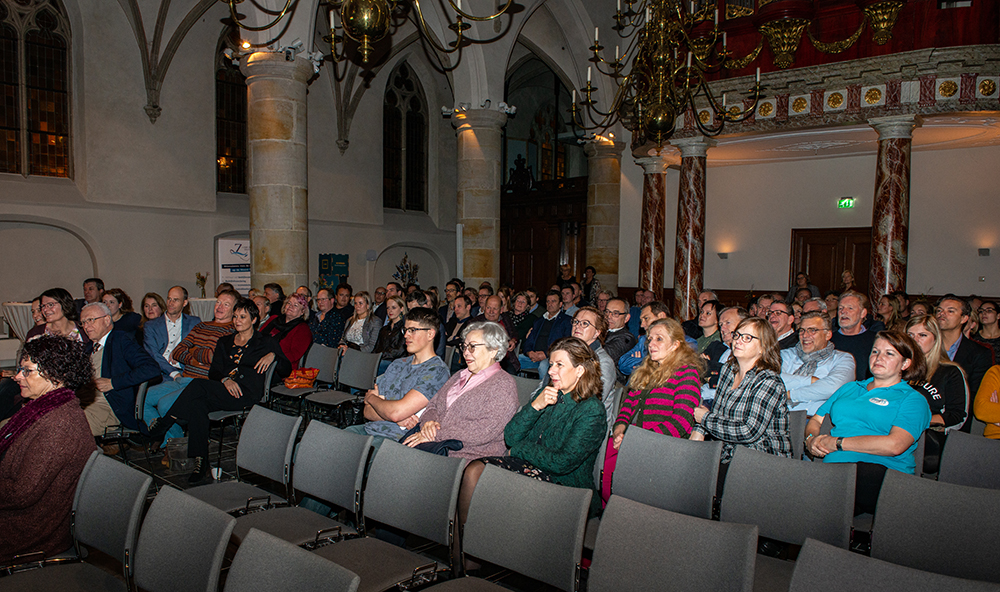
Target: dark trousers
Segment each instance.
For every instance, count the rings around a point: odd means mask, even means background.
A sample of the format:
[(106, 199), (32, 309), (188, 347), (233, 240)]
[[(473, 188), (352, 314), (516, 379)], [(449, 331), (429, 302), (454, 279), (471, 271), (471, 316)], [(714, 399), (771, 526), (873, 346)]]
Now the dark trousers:
[(210, 423), (208, 414), (215, 411), (236, 411), (248, 409), (258, 402), (259, 397), (244, 396), (239, 398), (233, 397), (221, 382), (205, 379), (195, 379), (184, 389), (167, 414), (177, 420), (186, 421), (188, 426), (188, 457), (208, 457)]
[(866, 513), (874, 514), (881, 488), (887, 468), (880, 464), (861, 462), (857, 462), (857, 469), (855, 503), (855, 515)]
[(0, 421), (10, 418), (19, 410), (25, 401), (20, 394), (20, 387), (12, 378), (2, 378), (0, 381)]

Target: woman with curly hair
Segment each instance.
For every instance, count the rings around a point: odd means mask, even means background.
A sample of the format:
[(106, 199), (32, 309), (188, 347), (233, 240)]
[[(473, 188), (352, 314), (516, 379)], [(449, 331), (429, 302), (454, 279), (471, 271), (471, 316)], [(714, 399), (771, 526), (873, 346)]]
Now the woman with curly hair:
[(700, 403), (700, 376), (704, 371), (704, 362), (686, 342), (682, 326), (675, 319), (668, 318), (655, 321), (647, 330), (647, 346), (649, 354), (632, 374), (608, 443), (602, 483), (602, 497), (605, 503), (611, 494), (611, 482), (619, 449), (630, 425), (635, 425), (640, 428), (675, 437), (687, 438), (695, 424), (693, 411)]
[[(139, 314), (134, 312), (132, 300), (124, 291), (119, 288), (112, 288), (105, 291), (101, 301), (107, 306), (111, 313), (111, 317), (114, 324), (114, 330), (126, 332), (134, 336), (139, 337), (136, 332), (140, 325), (142, 318)], [(142, 339), (137, 339), (137, 343), (142, 343)]]
[[(601, 369), (596, 353), (582, 339), (567, 336), (556, 341), (549, 349), (549, 384), (543, 388), (531, 403), (523, 406), (506, 425), (503, 433), (509, 451), (507, 456), (484, 457), (471, 462), (465, 470), (459, 496), (459, 521), (464, 524), (475, 487), (487, 463), (540, 480), (573, 487), (594, 489), (593, 469), (601, 443), (607, 435), (607, 422), (601, 398)], [(591, 513), (596, 514), (600, 507), (598, 496), (593, 495)]]
[(37, 325), (27, 332), (26, 341), (44, 334), (62, 336), (88, 344), (90, 340), (78, 323), (79, 317), (74, 300), (67, 290), (58, 287), (46, 290), (40, 296), (40, 310), (45, 321), (45, 325)]
[(31, 552), (42, 552), (46, 557), (66, 551), (72, 545), (70, 517), (77, 482), (90, 455), (96, 448), (82, 405), (93, 400), (95, 390), (91, 361), (82, 342), (54, 335), (42, 335), (25, 343), (19, 355), (15, 379), (26, 402), (0, 430), (0, 531), (0, 563), (8, 562), (16, 555)]

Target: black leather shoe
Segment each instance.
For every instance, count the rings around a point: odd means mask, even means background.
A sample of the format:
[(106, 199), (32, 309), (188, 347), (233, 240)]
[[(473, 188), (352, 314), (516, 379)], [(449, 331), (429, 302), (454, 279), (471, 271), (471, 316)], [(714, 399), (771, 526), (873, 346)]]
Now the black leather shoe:
[(214, 480), (211, 473), (211, 465), (207, 458), (203, 457), (194, 457), (195, 467), (188, 479), (188, 484), (194, 486), (207, 484), (213, 482)]

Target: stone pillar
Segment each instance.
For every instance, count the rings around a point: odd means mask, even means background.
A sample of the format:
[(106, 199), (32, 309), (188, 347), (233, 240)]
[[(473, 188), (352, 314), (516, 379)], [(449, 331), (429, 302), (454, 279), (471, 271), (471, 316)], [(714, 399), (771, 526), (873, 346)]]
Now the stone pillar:
[(877, 303), (882, 294), (906, 288), (909, 207), (910, 159), (913, 130), (922, 123), (919, 115), (903, 115), (869, 119), (869, 124), (878, 132), (879, 138), (872, 218), (872, 235), (869, 292), (870, 302)]
[(666, 195), (665, 178), (669, 161), (666, 155), (636, 158), (635, 161), (644, 169), (642, 213), (640, 232), (639, 269), (639, 288), (653, 291), (657, 300), (662, 299), (665, 258), (665, 239)]
[(603, 288), (617, 292), (618, 284), (619, 244), (620, 217), (621, 155), (625, 146), (625, 142), (603, 141), (595, 141), (585, 145), (585, 152), (588, 157), (588, 186), (586, 244), (587, 263), (597, 270), (596, 276)]
[(453, 114), (452, 121), (457, 130), (457, 212), (458, 222), (463, 225), (463, 268), (458, 273), (470, 286), (477, 287), (482, 281), (487, 280), (497, 287), (499, 279), (500, 229), (500, 193), (502, 181), (502, 139), (501, 130), (508, 116), (503, 112), (491, 110), (466, 110)]
[(704, 267), (706, 181), (706, 152), (716, 142), (700, 136), (672, 141), (681, 151), (681, 163), (679, 184), (674, 271), (674, 313), (676, 318), (684, 320), (697, 318), (697, 301), (699, 293), (703, 290)]
[(247, 78), (248, 96), (249, 193), (252, 270), (251, 283), (259, 289), (268, 282), (280, 283), (289, 293), (299, 285), (308, 284), (307, 116), (306, 81), (313, 73), (313, 66), (304, 56), (287, 62), (283, 53), (257, 52), (244, 57), (241, 69)]

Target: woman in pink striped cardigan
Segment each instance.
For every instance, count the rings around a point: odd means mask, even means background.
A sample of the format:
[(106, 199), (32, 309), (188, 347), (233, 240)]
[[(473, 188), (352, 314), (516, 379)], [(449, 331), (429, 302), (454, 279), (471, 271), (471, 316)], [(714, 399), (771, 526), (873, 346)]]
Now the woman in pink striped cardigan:
[(610, 498), (610, 485), (619, 449), (629, 426), (635, 425), (641, 428), (676, 437), (687, 438), (695, 424), (694, 408), (700, 404), (701, 383), (700, 375), (704, 370), (704, 362), (686, 342), (681, 324), (668, 317), (652, 323), (647, 330), (647, 343), (648, 355), (632, 375), (628, 385), (628, 393), (623, 397), (608, 445), (602, 480), (602, 499)]

